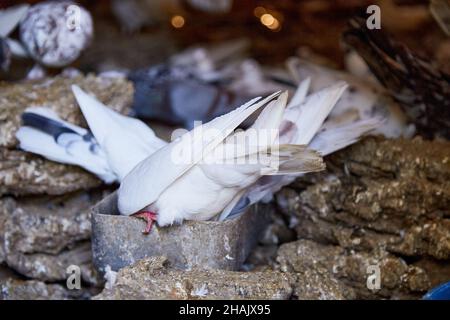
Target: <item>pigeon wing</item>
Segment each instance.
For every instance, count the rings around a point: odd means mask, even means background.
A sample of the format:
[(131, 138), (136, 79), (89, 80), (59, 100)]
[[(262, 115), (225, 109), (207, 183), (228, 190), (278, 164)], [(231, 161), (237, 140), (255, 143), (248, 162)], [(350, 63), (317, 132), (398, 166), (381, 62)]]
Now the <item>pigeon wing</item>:
[(72, 90), (83, 114), (93, 134), (100, 145), (107, 155), (107, 158), (111, 168), (118, 176), (120, 181), (141, 161), (159, 149), (165, 146), (167, 143), (156, 136), (153, 130), (140, 120), (122, 115), (109, 108), (74, 84)]
[(160, 194), (179, 178), (211, 152), (248, 117), (265, 104), (281, 93), (277, 92), (264, 99), (257, 98), (252, 100), (231, 112), (222, 116), (218, 117), (203, 125), (198, 126), (161, 149), (137, 165), (125, 178), (122, 182), (118, 194), (118, 203), (119, 211), (123, 214), (129, 215), (135, 213), (157, 200)]
[(90, 132), (83, 128), (74, 125), (60, 119), (52, 110), (41, 107), (33, 107), (26, 110), (22, 116), (24, 126), (20, 127), (16, 134), (16, 136), (20, 143), (20, 148), (26, 151), (40, 155), (50, 160), (67, 164), (77, 165), (95, 174), (108, 184), (116, 180), (115, 174), (110, 170), (105, 154), (97, 144)]
[[(295, 108), (291, 108), (286, 111), (284, 119), (294, 125), (293, 129), (295, 133), (289, 143), (305, 145), (308, 145), (323, 123), (347, 87), (347, 84), (343, 82), (339, 82), (339, 83), (315, 93), (307, 97), (303, 104), (300, 105)], [(282, 133), (284, 131), (282, 127), (281, 129)], [(281, 124), (286, 126), (286, 123)]]

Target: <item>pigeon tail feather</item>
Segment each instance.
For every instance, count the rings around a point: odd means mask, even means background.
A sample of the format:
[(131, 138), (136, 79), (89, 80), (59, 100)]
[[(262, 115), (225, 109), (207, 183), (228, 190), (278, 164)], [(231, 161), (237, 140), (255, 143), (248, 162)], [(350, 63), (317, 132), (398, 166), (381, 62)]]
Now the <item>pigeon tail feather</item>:
[(20, 143), (20, 148), (28, 152), (40, 155), (52, 161), (79, 166), (96, 175), (106, 183), (111, 183), (115, 181), (116, 177), (109, 167), (104, 153), (98, 146), (89, 131), (85, 129), (71, 124), (60, 119), (52, 110), (40, 107), (33, 107), (27, 109), (22, 116), (24, 124), (15, 134)]
[(356, 142), (369, 132), (376, 129), (384, 123), (385, 119), (376, 117), (353, 122), (342, 126), (340, 126), (321, 131), (314, 137), (309, 146), (314, 149), (319, 151), (324, 156), (328, 155), (334, 152), (342, 149)]

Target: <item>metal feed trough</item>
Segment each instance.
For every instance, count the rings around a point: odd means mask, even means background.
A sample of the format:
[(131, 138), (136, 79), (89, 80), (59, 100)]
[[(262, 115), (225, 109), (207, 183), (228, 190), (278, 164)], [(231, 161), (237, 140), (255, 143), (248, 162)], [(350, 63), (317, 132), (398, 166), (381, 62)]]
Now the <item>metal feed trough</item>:
[(155, 225), (149, 234), (142, 234), (146, 222), (137, 218), (119, 215), (117, 204), (117, 195), (115, 191), (92, 208), (92, 245), (94, 266), (103, 273), (108, 265), (111, 269), (116, 271), (143, 258), (153, 256), (166, 256), (173, 265), (180, 268), (190, 268), (194, 267), (233, 270), (239, 269), (258, 240), (259, 236), (270, 220), (270, 206), (264, 205), (254, 205), (247, 208), (244, 213), (240, 214), (221, 222), (217, 221), (186, 221), (181, 224), (161, 228)]

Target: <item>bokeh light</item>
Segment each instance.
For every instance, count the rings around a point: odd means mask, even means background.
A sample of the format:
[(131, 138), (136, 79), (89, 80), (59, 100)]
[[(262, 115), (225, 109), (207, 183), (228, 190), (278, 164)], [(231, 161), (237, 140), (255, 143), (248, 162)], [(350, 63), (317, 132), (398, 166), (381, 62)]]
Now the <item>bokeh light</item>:
[(171, 18), (171, 23), (174, 28), (182, 28), (185, 24), (185, 20), (183, 16), (179, 15), (176, 15)]
[(272, 25), (276, 19), (271, 15), (271, 14), (267, 13), (261, 16), (260, 20), (263, 25), (268, 26)]
[[(281, 28), (281, 24), (280, 19), (277, 18), (274, 14), (268, 13), (265, 9), (261, 7), (257, 7), (254, 11), (255, 11), (255, 15), (262, 13), (263, 9), (265, 13), (262, 14), (259, 18), (261, 23), (269, 29), (273, 31), (279, 31)], [(276, 15), (281, 17), (279, 18), (282, 18), (281, 14)], [(257, 9), (260, 8), (262, 9)]]

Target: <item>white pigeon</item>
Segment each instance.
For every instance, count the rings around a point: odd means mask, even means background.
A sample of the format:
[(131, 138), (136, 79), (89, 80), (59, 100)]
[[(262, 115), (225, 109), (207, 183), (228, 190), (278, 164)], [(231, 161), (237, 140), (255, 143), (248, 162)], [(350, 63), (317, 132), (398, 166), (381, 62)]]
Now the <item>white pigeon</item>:
[[(280, 145), (276, 152), (272, 152), (277, 142), (277, 137), (267, 133), (278, 129), (282, 120), (287, 100), (287, 92), (282, 94), (276, 93), (262, 100), (258, 98), (253, 100), (229, 113), (197, 127), (162, 148), (136, 166), (123, 180), (118, 191), (118, 207), (121, 214), (139, 216), (147, 221), (145, 232), (149, 232), (154, 220), (162, 227), (186, 220), (208, 220), (218, 215), (230, 212), (247, 188), (264, 175), (300, 173), (322, 170), (324, 166), (321, 157), (314, 151), (299, 145)], [(251, 128), (244, 131), (232, 133), (244, 120), (275, 97), (279, 97), (274, 101), (270, 102), (261, 113)], [(234, 141), (249, 141), (254, 148), (243, 148)], [(189, 155), (189, 161), (177, 161), (177, 155)], [(261, 133), (264, 139), (252, 140), (254, 132)], [(242, 160), (246, 157), (251, 160), (242, 163), (234, 162), (229, 163), (225, 160)], [(238, 150), (230, 155), (229, 150)], [(262, 158), (262, 161), (249, 161)]]
[(384, 123), (377, 128), (374, 133), (383, 135), (388, 138), (409, 137), (414, 133), (414, 128), (408, 125), (407, 120), (404, 114), (396, 103), (384, 93), (385, 89), (373, 81), (357, 77), (351, 74), (334, 70), (294, 57), (287, 59), (286, 65), (288, 69), (293, 77), (298, 83), (305, 78), (311, 78), (311, 91), (315, 92), (331, 85), (339, 81), (344, 81), (349, 84), (349, 88), (342, 96), (335, 106), (330, 114), (330, 119), (338, 117), (342, 119), (347, 118), (348, 121), (353, 120), (366, 120), (376, 117), (385, 119)]
[[(280, 128), (280, 142), (284, 143), (308, 145), (308, 147), (317, 151), (323, 156), (325, 156), (350, 145), (354, 143), (367, 133), (382, 125), (384, 119), (378, 117), (374, 117), (362, 120), (350, 121), (342, 123), (337, 123), (331, 120), (324, 121), (343, 94), (347, 86), (345, 83), (339, 83), (333, 86), (328, 87), (306, 97), (307, 92), (310, 84), (310, 79), (308, 78), (302, 81), (284, 114), (283, 121)], [(300, 174), (290, 174), (292, 175), (269, 176), (260, 178), (255, 184), (249, 187), (243, 199), (247, 206), (260, 201), (268, 202), (278, 190), (293, 182)], [(226, 215), (222, 215), (221, 219), (226, 218)]]
[(168, 143), (158, 138), (152, 130), (140, 120), (122, 115), (104, 105), (92, 96), (88, 94), (74, 84), (72, 90), (90, 129), (90, 131), (62, 120), (50, 108), (36, 107), (28, 108), (22, 116), (24, 126), (17, 131), (16, 135), (23, 150), (41, 155), (53, 161), (80, 166), (96, 175), (106, 183), (120, 182), (133, 167), (157, 150)]

